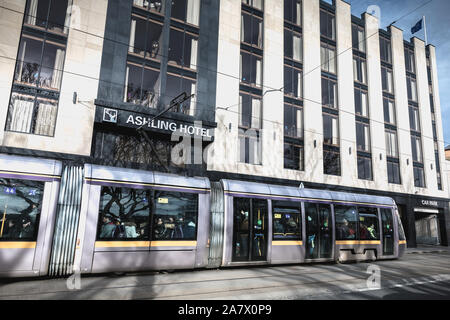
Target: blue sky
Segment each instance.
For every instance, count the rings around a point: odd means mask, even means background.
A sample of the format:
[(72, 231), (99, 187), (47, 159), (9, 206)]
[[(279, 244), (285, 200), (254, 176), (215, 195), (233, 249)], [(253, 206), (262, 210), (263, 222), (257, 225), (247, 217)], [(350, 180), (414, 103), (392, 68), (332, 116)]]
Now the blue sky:
[[(403, 30), (405, 39), (409, 40), (412, 36), (410, 29), (425, 15), (427, 26), (428, 43), (436, 47), (437, 62), (439, 81), (441, 107), (445, 145), (450, 145), (450, 54), (450, 0), (433, 0), (432, 2), (413, 12), (396, 23), (394, 25)], [(404, 15), (409, 13), (430, 0), (346, 0), (352, 5), (352, 14), (356, 16), (360, 17), (362, 13), (367, 11), (368, 7), (372, 5), (376, 5), (380, 8), (381, 18), (380, 28), (385, 29), (393, 22)], [(424, 31), (422, 30), (413, 35), (424, 40)]]

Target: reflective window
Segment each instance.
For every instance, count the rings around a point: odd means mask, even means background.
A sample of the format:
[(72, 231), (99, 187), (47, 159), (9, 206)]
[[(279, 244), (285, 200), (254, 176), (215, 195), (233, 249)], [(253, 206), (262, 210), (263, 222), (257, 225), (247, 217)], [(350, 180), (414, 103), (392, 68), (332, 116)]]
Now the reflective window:
[(284, 206), (280, 203), (274, 202), (273, 217), (273, 240), (302, 240), (301, 225), (301, 212), (300, 207), (288, 207)]
[(163, 13), (164, 11), (164, 4), (165, 4), (164, 0), (133, 0), (133, 4), (135, 5), (154, 12)]
[(367, 92), (357, 88), (356, 87), (354, 92), (355, 98), (355, 111), (357, 115), (364, 117), (369, 117), (368, 106), (368, 97)]
[(145, 190), (139, 190), (126, 188), (108, 187), (102, 187), (99, 208), (99, 221), (97, 235), (97, 239), (102, 240), (148, 239), (149, 222), (149, 218), (151, 203), (149, 200), (149, 192)]
[(72, 3), (72, 1), (64, 0), (29, 0), (26, 5), (25, 14), (25, 23), (31, 25), (46, 29), (53, 32), (63, 33), (67, 33), (70, 21), (70, 13), (68, 13), (68, 5)]
[(261, 18), (255, 15), (242, 11), (241, 32), (241, 42), (260, 48), (262, 48), (263, 34), (263, 23)]
[(356, 122), (356, 131), (357, 145), (357, 149), (360, 151), (370, 152), (370, 132), (369, 125), (361, 122)]
[(331, 73), (336, 74), (337, 67), (336, 53), (336, 49), (333, 47), (329, 46), (325, 44), (321, 44), (321, 66), (322, 70)]
[(240, 77), (241, 81), (247, 84), (254, 85), (261, 88), (262, 82), (262, 58), (259, 56), (251, 54), (247, 52), (241, 51), (240, 70)]
[(413, 161), (421, 163), (423, 161), (422, 154), (422, 149), (421, 138), (416, 136), (411, 136), (411, 140), (412, 152)]
[(358, 207), (359, 217), (359, 232), (360, 240), (380, 240), (380, 233), (378, 215), (378, 211), (376, 208), (364, 207)]
[(302, 92), (302, 74), (301, 70), (298, 69), (290, 66), (285, 65), (284, 68), (284, 94), (291, 97), (300, 99), (303, 97)]
[(143, 105), (152, 108), (156, 108), (157, 106), (160, 89), (160, 75), (159, 70), (148, 68), (143, 68), (134, 64), (128, 63), (126, 72), (127, 82), (125, 102)]
[(304, 147), (295, 143), (290, 143), (285, 141), (284, 144), (284, 168), (287, 169), (302, 171), (304, 170)]
[(400, 171), (400, 166), (398, 162), (399, 161), (392, 161), (388, 160), (387, 162), (388, 178), (388, 182), (392, 184), (401, 184)]
[(338, 117), (330, 114), (325, 114), (324, 112), (323, 116), (324, 136), (324, 143), (330, 145), (339, 145), (339, 134), (338, 121)]
[(162, 24), (158, 23), (158, 22), (135, 15), (133, 14), (131, 24), (130, 39), (129, 52), (139, 55), (142, 57), (160, 60), (161, 56), (162, 36)]
[(394, 100), (384, 97), (383, 99), (384, 115), (384, 121), (387, 123), (394, 125), (396, 124), (396, 113)]
[(296, 25), (301, 26), (302, 24), (302, 4), (301, 0), (284, 0), (284, 20)]
[(387, 38), (380, 37), (380, 56), (381, 60), (388, 63), (392, 63), (391, 44), (390, 40), (386, 39)]
[(338, 108), (337, 83), (336, 81), (331, 79), (322, 77), (322, 88), (321, 86), (322, 94), (322, 105), (331, 108), (336, 109)]
[(200, 0), (177, 0), (172, 2), (172, 7), (171, 12), (172, 18), (174, 18), (193, 25), (198, 26), (200, 17)]
[(406, 240), (406, 238), (404, 230), (399, 213), (397, 212), (396, 211), (396, 215), (398, 227), (398, 233), (399, 239), (400, 241), (405, 240)]
[(301, 62), (302, 60), (303, 49), (302, 44), (302, 38), (301, 34), (285, 28), (284, 33), (284, 56), (293, 60)]
[(366, 84), (367, 83), (366, 68), (366, 60), (359, 57), (354, 57), (353, 60), (354, 82), (355, 81)]
[(420, 132), (420, 121), (419, 110), (418, 108), (413, 106), (409, 106), (409, 112), (410, 126), (411, 130), (415, 131)]
[(413, 79), (409, 77), (407, 77), (407, 88), (408, 100), (410, 100), (416, 102), (417, 102), (417, 87), (416, 80)]
[(194, 70), (197, 69), (198, 40), (198, 37), (193, 34), (188, 33), (182, 30), (174, 28), (171, 28), (170, 31), (169, 52), (168, 63), (177, 65), (177, 66), (189, 68)]
[(31, 241), (35, 241), (37, 237), (42, 201), (44, 190), (44, 182), (39, 182), (31, 181), (0, 178), (0, 241), (4, 241), (17, 240), (21, 241), (26, 240)]
[(153, 240), (195, 240), (197, 236), (198, 202), (198, 195), (196, 194), (161, 191), (155, 191), (154, 202), (153, 229)]
[(353, 24), (352, 27), (352, 43), (353, 49), (355, 49), (361, 52), (365, 52), (365, 31), (363, 27)]
[(382, 82), (382, 90), (392, 94), (394, 93), (393, 78), (393, 74), (392, 70), (391, 70), (384, 67), (381, 68)]
[(392, 157), (396, 158), (398, 157), (397, 138), (397, 134), (395, 131), (391, 131), (387, 130), (385, 132), (386, 148), (386, 152), (388, 157)]
[(295, 138), (303, 138), (303, 109), (304, 108), (288, 104), (284, 104), (284, 135)]
[(331, 40), (335, 40), (336, 33), (335, 30), (335, 17), (332, 13), (321, 10), (320, 13), (320, 30), (321, 36), (331, 39)]
[(357, 240), (357, 226), (358, 224), (357, 211), (355, 207), (338, 205), (334, 207), (335, 214), (336, 234), (336, 240)]
[(415, 73), (415, 64), (414, 51), (410, 49), (406, 48), (405, 51), (405, 61), (406, 71), (413, 73)]
[(414, 183), (415, 187), (419, 187), (424, 188), (425, 186), (425, 181), (424, 170), (422, 167), (414, 166), (413, 172), (414, 176)]
[(331, 151), (324, 151), (323, 161), (324, 163), (324, 174), (330, 175), (334, 175), (338, 176), (341, 174), (340, 163), (340, 154), (339, 152)]
[(239, 158), (239, 162), (244, 163), (258, 165), (262, 165), (262, 140), (261, 135), (259, 130), (255, 129), (247, 129), (239, 128), (239, 152), (238, 150)]
[[(196, 90), (197, 86), (196, 81), (197, 80), (176, 74), (167, 73), (166, 90), (165, 95), (163, 99), (165, 106), (169, 106), (171, 101), (182, 93), (184, 92), (189, 96), (192, 94), (197, 94)], [(172, 108), (171, 110), (175, 112), (193, 115), (195, 111), (195, 104), (196, 100), (194, 96), (193, 98), (187, 100), (178, 106), (178, 109)]]
[(253, 96), (249, 94), (242, 93), (240, 94), (239, 115), (239, 127), (246, 128), (260, 129), (262, 124), (261, 122), (262, 118), (261, 101), (258, 97)]
[(358, 167), (358, 179), (367, 180), (372, 180), (372, 161), (371, 157), (360, 156), (359, 155), (357, 159)]

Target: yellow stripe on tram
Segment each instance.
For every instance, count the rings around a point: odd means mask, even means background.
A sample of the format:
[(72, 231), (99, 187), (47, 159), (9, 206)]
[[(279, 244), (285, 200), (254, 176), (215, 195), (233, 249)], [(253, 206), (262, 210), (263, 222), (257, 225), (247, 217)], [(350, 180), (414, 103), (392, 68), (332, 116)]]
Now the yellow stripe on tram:
[(36, 248), (36, 242), (0, 242), (0, 249), (32, 249)]
[(98, 241), (94, 244), (96, 248), (124, 248), (152, 247), (197, 247), (197, 241), (139, 241)]
[(302, 246), (303, 244), (303, 242), (301, 241), (272, 241), (272, 245), (275, 246)]
[(381, 241), (379, 240), (345, 240), (341, 241), (336, 241), (336, 244), (339, 245), (365, 245), (363, 244), (377, 245), (381, 244)]

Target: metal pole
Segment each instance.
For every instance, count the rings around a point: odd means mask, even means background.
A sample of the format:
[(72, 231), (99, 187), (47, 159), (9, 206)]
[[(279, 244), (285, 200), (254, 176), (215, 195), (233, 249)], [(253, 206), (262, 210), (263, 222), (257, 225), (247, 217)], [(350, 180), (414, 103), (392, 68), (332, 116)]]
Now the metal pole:
[(424, 26), (425, 42), (426, 46), (428, 45), (427, 32), (426, 23), (426, 19), (424, 15), (423, 18)]

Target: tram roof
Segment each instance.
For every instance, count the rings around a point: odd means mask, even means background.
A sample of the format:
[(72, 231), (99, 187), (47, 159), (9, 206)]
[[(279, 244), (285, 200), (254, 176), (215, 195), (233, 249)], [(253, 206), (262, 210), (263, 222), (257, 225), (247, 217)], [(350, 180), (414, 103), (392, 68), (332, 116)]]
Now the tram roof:
[(260, 183), (248, 182), (232, 180), (221, 180), (224, 187), (224, 191), (233, 193), (252, 194), (269, 197), (271, 196), (307, 198), (311, 199), (328, 200), (344, 202), (365, 203), (391, 206), (395, 204), (394, 200), (388, 197), (376, 196), (361, 194), (331, 191), (331, 190), (310, 189), (276, 185), (272, 185)]

